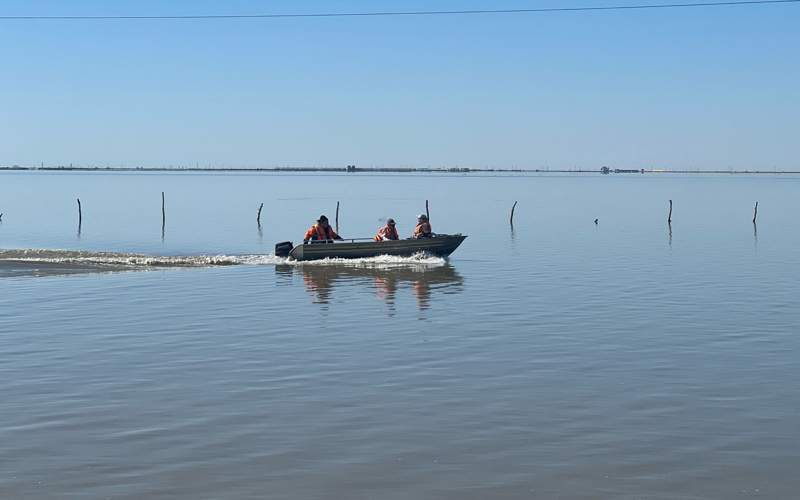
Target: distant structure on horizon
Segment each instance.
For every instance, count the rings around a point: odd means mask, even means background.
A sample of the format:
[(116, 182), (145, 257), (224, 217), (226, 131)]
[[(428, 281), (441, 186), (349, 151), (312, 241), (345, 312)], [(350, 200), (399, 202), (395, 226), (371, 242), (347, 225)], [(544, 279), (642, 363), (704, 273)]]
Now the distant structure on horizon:
[(644, 174), (646, 169), (613, 169), (613, 170), (606, 166), (603, 166), (600, 170), (601, 173), (605, 175), (612, 173), (637, 173)]

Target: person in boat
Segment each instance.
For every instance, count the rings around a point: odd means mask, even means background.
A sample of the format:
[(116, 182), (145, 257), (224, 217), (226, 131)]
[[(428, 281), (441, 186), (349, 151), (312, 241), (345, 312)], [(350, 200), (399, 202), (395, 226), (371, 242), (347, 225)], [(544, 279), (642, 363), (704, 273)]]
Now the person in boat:
[(414, 230), (413, 234), (413, 238), (417, 239), (424, 238), (429, 238), (433, 236), (432, 228), (426, 214), (420, 214), (417, 219), (417, 224)]
[(304, 243), (313, 242), (324, 242), (334, 240), (343, 240), (333, 229), (330, 225), (328, 219), (325, 215), (321, 215), (314, 225), (306, 232), (303, 241)]
[(374, 239), (377, 241), (399, 240), (399, 237), (394, 219), (390, 218), (387, 221), (386, 225), (380, 228)]

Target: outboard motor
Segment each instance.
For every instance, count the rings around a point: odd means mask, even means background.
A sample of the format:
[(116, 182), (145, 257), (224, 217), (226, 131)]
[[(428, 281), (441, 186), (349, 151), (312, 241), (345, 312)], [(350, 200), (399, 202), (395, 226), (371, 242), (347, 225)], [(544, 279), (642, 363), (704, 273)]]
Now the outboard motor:
[(290, 253), (293, 248), (293, 243), (289, 241), (281, 242), (275, 245), (275, 256), (280, 257), (289, 257)]

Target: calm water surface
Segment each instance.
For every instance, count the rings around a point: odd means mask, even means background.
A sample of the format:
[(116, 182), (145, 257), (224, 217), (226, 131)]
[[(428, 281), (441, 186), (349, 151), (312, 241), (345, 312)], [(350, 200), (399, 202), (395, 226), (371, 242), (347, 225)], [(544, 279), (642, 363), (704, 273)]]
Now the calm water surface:
[[(1, 173), (0, 178), (0, 424), (0, 498), (277, 498), (435, 499), (492, 498), (796, 498), (800, 487), (800, 349), (799, 177), (693, 176), (502, 176), (95, 174)], [(270, 256), (275, 241), (296, 240), (320, 213), (333, 217), (337, 200), (341, 202), (340, 230), (347, 237), (371, 236), (385, 217), (393, 217), (407, 234), (428, 198), (434, 231), (470, 234), (449, 262), (438, 259), (297, 265)], [(20, 262), (18, 249), (58, 249), (64, 252), (30, 253)], [(167, 223), (161, 234), (161, 190), (166, 193)], [(669, 198), (675, 201), (672, 229), (665, 224)], [(515, 230), (508, 226), (508, 211), (518, 199)], [(750, 223), (754, 201), (761, 201), (758, 227)], [(78, 234), (76, 196), (82, 199), (83, 221)], [(255, 213), (263, 201), (262, 228), (256, 226)]]

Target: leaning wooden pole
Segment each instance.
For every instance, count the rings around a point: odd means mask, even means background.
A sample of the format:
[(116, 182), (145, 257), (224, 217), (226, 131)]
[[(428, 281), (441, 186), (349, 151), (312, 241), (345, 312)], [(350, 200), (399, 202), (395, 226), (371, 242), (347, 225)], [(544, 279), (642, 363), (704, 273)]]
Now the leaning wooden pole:
[(758, 212), (758, 201), (755, 202), (755, 203), (753, 219), (752, 220), (753, 224), (756, 224), (757, 220)]
[(257, 216), (257, 223), (260, 227), (260, 220), (261, 214), (263, 207), (263, 203), (261, 203), (258, 209)]
[(669, 200), (669, 206), (668, 223), (671, 224), (673, 207), (673, 201), (671, 200)]
[(162, 203), (162, 233), (163, 233), (165, 226), (165, 196), (164, 192), (161, 193)]
[(336, 211), (335, 218), (335, 230), (338, 234), (339, 228), (339, 211), (340, 203), (341, 202), (337, 201)]
[(77, 198), (77, 203), (79, 215), (79, 227), (82, 223), (82, 211), (81, 202), (79, 198)]
[(512, 207), (510, 215), (510, 225), (513, 226), (513, 224), (515, 209), (517, 205), (517, 203), (519, 202), (515, 201)]
[(427, 199), (426, 200), (425, 204), (426, 212), (426, 216), (429, 222), (430, 220), (429, 203)]

